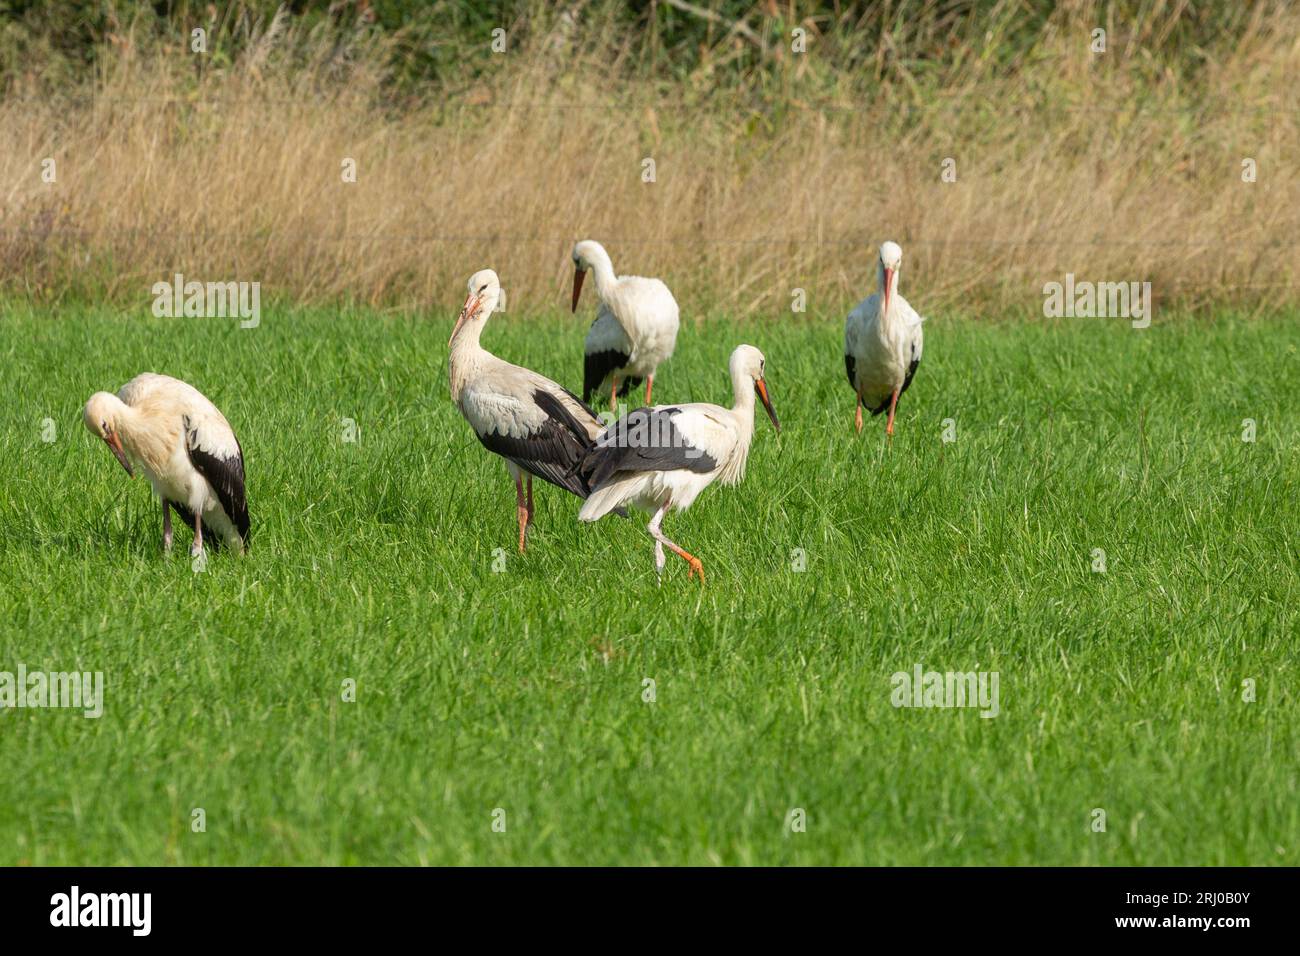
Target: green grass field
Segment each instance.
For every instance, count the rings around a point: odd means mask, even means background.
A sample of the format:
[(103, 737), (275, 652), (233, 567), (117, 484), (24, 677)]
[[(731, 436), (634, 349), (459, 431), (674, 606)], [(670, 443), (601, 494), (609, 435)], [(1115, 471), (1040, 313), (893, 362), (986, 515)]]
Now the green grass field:
[[(1136, 332), (1123, 320), (997, 323), (935, 318), (891, 448), (878, 418), (856, 438), (841, 352), (842, 312), (816, 320), (687, 326), (655, 386), (659, 401), (728, 400), (727, 354), (741, 340), (763, 348), (782, 435), (760, 415), (745, 483), (713, 488), (664, 528), (704, 560), (709, 582), (701, 588), (673, 556), (658, 589), (644, 517), (578, 526), (576, 499), (542, 483), (529, 554), (517, 556), (513, 485), (451, 406), (445, 371), (451, 317), (269, 310), (255, 330), (224, 319), (165, 320), (67, 307), (52, 315), (21, 306), (0, 311), (5, 397), (0, 413), (0, 669), (103, 671), (107, 710), (98, 721), (64, 710), (0, 709), (0, 864), (1300, 864), (1300, 708), (1297, 704), (1300, 318), (1173, 320)], [(79, 421), (84, 399), (150, 369), (192, 381), (227, 413), (246, 450), (253, 532), (245, 560), (221, 553), (195, 574), (184, 529), (171, 556), (160, 553), (160, 514), (145, 480), (131, 481)], [(576, 387), (586, 318), (494, 319), (485, 346)], [(917, 666), (940, 671), (997, 671), (1001, 714), (891, 706), (891, 674)], [(786, 826), (794, 807), (807, 813), (805, 833)], [(192, 809), (205, 810), (206, 832), (191, 832)], [(344, 418), (357, 422), (358, 441), (343, 442)], [(1105, 550), (1107, 571), (1093, 573), (1093, 549)], [(1106, 811), (1106, 832), (1093, 832), (1094, 808)]]

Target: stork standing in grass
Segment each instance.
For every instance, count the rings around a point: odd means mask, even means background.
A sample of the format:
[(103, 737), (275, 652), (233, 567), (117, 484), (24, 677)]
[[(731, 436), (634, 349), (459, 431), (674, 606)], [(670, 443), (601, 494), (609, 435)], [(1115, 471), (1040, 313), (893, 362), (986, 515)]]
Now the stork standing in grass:
[(615, 275), (610, 257), (600, 244), (592, 240), (582, 240), (573, 247), (572, 256), (575, 268), (571, 307), (576, 312), (585, 275), (591, 270), (600, 302), (597, 315), (584, 341), (584, 370), (583, 401), (592, 402), (594, 396), (609, 391), (613, 408), (618, 396), (626, 395), (644, 379), (646, 383), (646, 405), (650, 404), (656, 368), (673, 354), (679, 327), (679, 308), (673, 296), (665, 284), (657, 278)]
[(143, 373), (125, 384), (116, 395), (98, 391), (86, 402), (82, 417), (87, 428), (107, 444), (129, 475), (134, 478), (133, 461), (143, 470), (162, 502), (164, 549), (172, 547), (171, 511), (194, 530), (191, 555), (202, 553), (205, 533), (215, 550), (223, 540), (237, 553), (247, 548), (250, 524), (245, 491), (245, 469), (241, 446), (225, 417), (203, 394), (187, 383), (165, 375)]
[(497, 274), (489, 268), (471, 275), (466, 299), (450, 338), (450, 384), (452, 398), (484, 447), (504, 458), (516, 486), (520, 552), (525, 552), (527, 532), (533, 518), (532, 476), (536, 476), (585, 499), (588, 488), (575, 471), (602, 426), (595, 413), (567, 389), (532, 371), (501, 360), (481, 347), (480, 338), (483, 328), (499, 302), (502, 292)]
[(901, 246), (887, 240), (880, 248), (877, 273), (880, 290), (859, 304), (847, 317), (845, 328), (845, 362), (848, 379), (857, 397), (855, 425), (859, 433), (863, 426), (862, 410), (864, 402), (874, 416), (888, 410), (886, 434), (892, 437), (898, 400), (911, 384), (921, 358), (923, 341), (922, 318), (897, 291), (902, 254)]
[(582, 521), (594, 521), (622, 505), (632, 505), (653, 514), (647, 529), (655, 541), (655, 565), (660, 576), (665, 564), (665, 545), (689, 564), (688, 578), (698, 574), (704, 582), (703, 562), (666, 537), (660, 527), (669, 509), (685, 510), (715, 478), (731, 486), (743, 478), (754, 429), (755, 394), (761, 400), (777, 432), (780, 425), (768, 395), (764, 376), (765, 360), (759, 349), (743, 344), (732, 353), (729, 363), (735, 401), (730, 409), (703, 403), (643, 408), (631, 412), (600, 434), (580, 465), (581, 474), (592, 490), (578, 517)]

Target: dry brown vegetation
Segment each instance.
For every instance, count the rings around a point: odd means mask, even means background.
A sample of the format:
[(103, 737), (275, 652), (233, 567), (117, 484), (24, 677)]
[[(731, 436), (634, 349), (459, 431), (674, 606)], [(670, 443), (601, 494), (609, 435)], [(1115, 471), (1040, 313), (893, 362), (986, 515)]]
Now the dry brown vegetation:
[[(810, 21), (809, 51), (802, 59), (781, 49), (780, 87), (716, 83), (707, 71), (672, 80), (647, 75), (632, 62), (632, 41), (601, 16), (534, 18), (473, 82), (401, 100), (386, 91), (384, 41), (361, 39), (346, 48), (271, 22), (235, 62), (201, 72), (195, 57), (126, 28), (104, 45), (94, 77), (59, 92), (12, 82), (0, 107), (0, 279), (10, 290), (51, 301), (71, 295), (147, 304), (150, 284), (178, 272), (201, 279), (260, 280), (264, 291), (305, 302), (355, 301), (406, 308), (454, 307), (469, 273), (490, 265), (502, 275), (513, 309), (561, 306), (575, 238), (603, 240), (621, 271), (664, 276), (690, 315), (788, 313), (792, 288), (806, 288), (813, 314), (841, 309), (874, 285), (874, 247), (886, 237), (900, 241), (908, 255), (905, 290), (927, 311), (1039, 307), (1042, 284), (1072, 271), (1081, 278), (1151, 281), (1157, 301), (1265, 308), (1298, 302), (1300, 10), (1259, 3), (1247, 25), (1200, 58), (1195, 73), (1174, 71), (1160, 53), (1184, 4), (1156, 2), (1140, 22), (1114, 22), (1094, 3), (1066, 4), (1012, 69), (994, 67), (976, 42), (934, 76), (922, 68), (943, 24), (834, 38)], [(854, 43), (871, 46), (850, 75), (818, 73), (815, 57)], [(1108, 29), (1106, 54), (1089, 52), (1089, 32), (1097, 24)], [(357, 161), (357, 183), (342, 182), (343, 159)], [(55, 158), (57, 182), (43, 183), (41, 161)], [(955, 159), (957, 182), (941, 182), (942, 162)], [(1246, 158), (1257, 162), (1257, 182), (1241, 181)], [(656, 182), (641, 181), (646, 157), (656, 162)], [(465, 57), (491, 57), (486, 39)]]

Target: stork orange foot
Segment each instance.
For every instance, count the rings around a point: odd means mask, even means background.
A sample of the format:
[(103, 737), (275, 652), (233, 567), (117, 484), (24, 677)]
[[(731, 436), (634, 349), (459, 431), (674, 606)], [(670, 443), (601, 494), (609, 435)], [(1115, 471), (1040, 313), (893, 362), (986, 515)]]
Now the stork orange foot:
[(685, 558), (689, 566), (688, 575), (688, 580), (693, 579), (697, 573), (702, 585), (705, 580), (704, 570), (700, 559), (691, 555), (686, 555)]

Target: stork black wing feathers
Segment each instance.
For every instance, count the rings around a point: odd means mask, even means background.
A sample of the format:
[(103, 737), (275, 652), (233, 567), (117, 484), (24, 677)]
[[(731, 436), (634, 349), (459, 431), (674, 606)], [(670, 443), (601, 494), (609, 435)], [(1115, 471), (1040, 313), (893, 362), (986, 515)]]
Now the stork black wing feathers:
[(900, 390), (900, 398), (908, 389), (919, 366), (920, 358), (913, 358), (906, 373), (905, 380)]
[(586, 430), (569, 409), (557, 397), (538, 389), (533, 395), (533, 399), (546, 416), (539, 428), (524, 436), (503, 435), (495, 432), (478, 436), (485, 448), (511, 461), (523, 470), (585, 499), (591, 491), (576, 469), (592, 444)]
[(706, 474), (716, 468), (716, 461), (702, 450), (691, 445), (673, 423), (673, 419), (682, 409), (674, 407), (656, 409), (643, 407), (629, 413), (600, 435), (587, 454), (579, 470), (591, 489), (598, 488), (613, 475), (619, 472), (688, 470)]
[[(575, 434), (579, 435), (586, 441), (586, 432), (581, 423), (576, 420), (560, 402), (544, 392), (539, 392), (534, 395), (546, 395), (545, 400), (538, 403), (545, 409), (552, 405), (558, 408), (558, 414), (566, 416), (572, 427), (576, 428)], [(555, 385), (566, 395), (574, 401), (595, 420), (599, 420), (599, 416), (588, 403), (563, 386)]]
[[(609, 349), (585, 354), (584, 359), (583, 400), (589, 402), (609, 374), (625, 367), (630, 360), (630, 355), (614, 349)], [(626, 395), (631, 388), (640, 384), (641, 379), (624, 379), (618, 392), (619, 397)]]
[[(242, 448), (236, 439), (237, 453), (229, 458), (215, 455), (197, 446), (197, 432), (190, 428), (187, 418), (185, 425), (187, 453), (192, 464), (214, 490), (226, 514), (247, 545), (250, 525), (245, 489), (245, 475)], [(190, 525), (194, 521), (191, 514)]]

